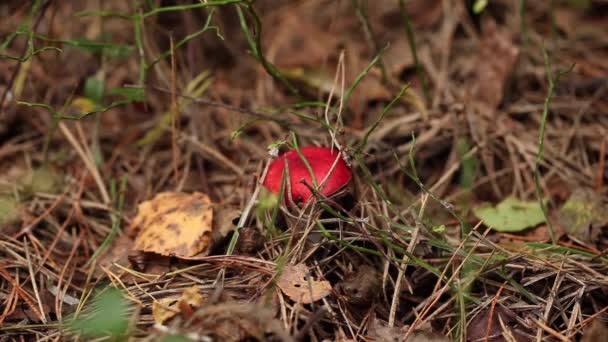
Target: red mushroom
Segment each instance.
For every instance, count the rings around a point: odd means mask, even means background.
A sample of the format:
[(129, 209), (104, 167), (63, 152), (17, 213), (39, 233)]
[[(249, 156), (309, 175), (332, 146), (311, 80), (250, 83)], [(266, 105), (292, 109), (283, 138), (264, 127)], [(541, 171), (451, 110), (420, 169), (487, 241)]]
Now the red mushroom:
[[(326, 147), (307, 146), (299, 149), (308, 162), (315, 176), (319, 192), (327, 196), (336, 192), (346, 185), (352, 177), (352, 173), (350, 168), (339, 154), (337, 150)], [(273, 161), (270, 165), (265, 179), (263, 185), (274, 193), (278, 193), (280, 190), (282, 177), (285, 167), (285, 159), (288, 165), (289, 185), (285, 184), (285, 199), (289, 204), (289, 198), (287, 186), (290, 186), (291, 192), (291, 197), (294, 202), (306, 202), (313, 196), (309, 188), (303, 181), (313, 186), (312, 178), (309, 170), (304, 162), (296, 150), (290, 150)]]

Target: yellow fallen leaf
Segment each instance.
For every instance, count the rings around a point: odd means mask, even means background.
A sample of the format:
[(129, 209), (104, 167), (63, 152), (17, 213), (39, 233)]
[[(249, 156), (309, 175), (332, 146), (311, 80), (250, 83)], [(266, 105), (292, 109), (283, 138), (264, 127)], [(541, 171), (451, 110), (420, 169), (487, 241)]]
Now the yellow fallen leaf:
[(179, 310), (177, 301), (178, 299), (174, 297), (166, 297), (152, 303), (152, 312), (154, 320), (157, 324), (162, 324), (175, 316), (179, 313)]
[(70, 106), (74, 109), (79, 113), (87, 113), (93, 111), (97, 106), (93, 101), (88, 98), (84, 97), (76, 97), (72, 101)]
[(153, 302), (152, 309), (153, 317), (156, 323), (162, 324), (177, 315), (185, 305), (187, 305), (194, 310), (198, 308), (202, 305), (205, 298), (203, 295), (198, 292), (199, 288), (198, 286), (192, 286), (192, 287), (185, 289), (178, 299), (176, 296), (167, 297)]
[(132, 229), (137, 232), (133, 248), (137, 251), (151, 252), (166, 256), (191, 257), (200, 253), (207, 253), (212, 242), (213, 224), (213, 209), (211, 201), (207, 195), (197, 192), (190, 194), (182, 193), (164, 192), (156, 195), (152, 200), (141, 203), (138, 207), (138, 213), (132, 224)]
[(332, 288), (330, 282), (323, 280), (317, 280), (312, 278), (306, 265), (302, 264), (298, 264), (296, 265), (286, 265), (278, 280), (277, 285), (287, 296), (296, 302), (304, 304), (308, 304), (321, 299), (330, 294)]

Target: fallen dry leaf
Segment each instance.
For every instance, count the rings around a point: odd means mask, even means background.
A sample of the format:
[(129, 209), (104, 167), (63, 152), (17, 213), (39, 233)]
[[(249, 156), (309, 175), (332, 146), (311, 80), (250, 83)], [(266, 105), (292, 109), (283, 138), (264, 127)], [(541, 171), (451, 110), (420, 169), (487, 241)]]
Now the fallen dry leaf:
[(494, 310), (487, 309), (483, 311), (471, 320), (467, 328), (467, 341), (482, 341), (486, 339), (490, 342), (503, 342), (510, 341), (525, 342), (532, 341), (517, 327), (516, 314), (511, 310), (501, 306), (496, 306)]
[(176, 316), (178, 313), (186, 311), (193, 311), (201, 306), (205, 298), (202, 294), (199, 293), (199, 286), (192, 286), (192, 287), (185, 289), (179, 297), (173, 296), (164, 298), (153, 302), (152, 308), (152, 312), (155, 322), (161, 324)]
[[(409, 329), (409, 326), (405, 326), (397, 327), (398, 326), (389, 327), (387, 322), (378, 319), (374, 317), (370, 321), (368, 328), (368, 336), (372, 341), (381, 342), (392, 342), (396, 341), (411, 342), (446, 342), (450, 341), (447, 337), (441, 334), (434, 332), (430, 324), (427, 322), (408, 335), (407, 333)], [(406, 339), (404, 338), (407, 334), (408, 336)]]
[(133, 249), (137, 251), (152, 252), (166, 256), (189, 257), (208, 251), (212, 242), (213, 224), (213, 209), (212, 204), (208, 196), (202, 193), (196, 192), (192, 194), (165, 192), (156, 195), (152, 200), (141, 203), (138, 207), (138, 213), (132, 224), (132, 229), (137, 232)]
[[(329, 34), (320, 27), (317, 17), (312, 14), (308, 15), (293, 11), (295, 8), (286, 8), (274, 17), (271, 25), (277, 29), (268, 31), (268, 34), (263, 37), (264, 41), (264, 45), (268, 46), (267, 57), (280, 68), (288, 68), (317, 65), (321, 65), (325, 63), (339, 42), (338, 38), (334, 35)], [(296, 51), (300, 52), (304, 51), (307, 53), (297, 53)]]
[(519, 55), (519, 48), (514, 45), (511, 33), (503, 29), (499, 29), (494, 21), (488, 20), (483, 27), (483, 36), (480, 42), (477, 58), (477, 81), (474, 91), (476, 103), (481, 111), (486, 114), (492, 114), (501, 103), (508, 78), (511, 76)]
[(337, 286), (337, 290), (345, 296), (349, 303), (356, 305), (367, 305), (374, 301), (374, 300), (381, 291), (381, 275), (374, 267), (364, 264), (359, 267), (358, 270), (346, 275), (343, 279)]
[(316, 280), (311, 277), (308, 267), (303, 264), (298, 264), (296, 265), (286, 265), (283, 270), (278, 280), (277, 286), (290, 298), (296, 302), (308, 304), (321, 299), (330, 294), (332, 288), (330, 282), (323, 280)]
[(390, 48), (385, 53), (383, 57), (383, 62), (387, 72), (394, 77), (399, 77), (404, 70), (415, 66), (414, 59), (407, 38), (402, 35), (391, 41)]
[(605, 340), (602, 336), (606, 337), (608, 334), (608, 326), (603, 322), (596, 317), (585, 330), (582, 337), (580, 341), (583, 342), (592, 342)]
[[(392, 30), (402, 30), (404, 25), (399, 2), (391, 0), (376, 0), (367, 10), (373, 27), (378, 27), (379, 31)], [(435, 0), (412, 0), (408, 1), (404, 1), (406, 11), (414, 29), (419, 29), (434, 25), (442, 16), (443, 10), (441, 1)]]
[(575, 190), (567, 201), (558, 212), (557, 217), (557, 223), (570, 234), (580, 240), (586, 242), (595, 243), (601, 233), (603, 227), (608, 226), (608, 207), (597, 193), (590, 189), (579, 188)]
[(131, 250), (133, 242), (131, 238), (126, 234), (122, 234), (115, 239), (112, 244), (111, 248), (107, 248), (101, 256), (98, 261), (99, 267), (95, 268), (96, 275), (100, 276), (104, 273), (104, 269), (111, 267), (114, 262), (120, 265), (129, 265), (129, 251)]

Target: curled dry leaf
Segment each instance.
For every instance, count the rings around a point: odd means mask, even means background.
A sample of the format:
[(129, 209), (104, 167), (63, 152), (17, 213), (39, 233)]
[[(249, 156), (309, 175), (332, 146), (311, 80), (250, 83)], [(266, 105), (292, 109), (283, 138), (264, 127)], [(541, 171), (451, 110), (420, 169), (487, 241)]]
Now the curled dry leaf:
[(290, 298), (296, 302), (307, 304), (314, 302), (323, 298), (330, 294), (332, 288), (330, 282), (323, 280), (319, 280), (313, 279), (310, 275), (309, 269), (303, 264), (299, 264), (295, 265), (286, 265), (278, 280), (277, 286)]
[(503, 99), (508, 80), (514, 70), (519, 54), (519, 48), (514, 45), (511, 33), (506, 30), (499, 28), (493, 20), (484, 21), (483, 36), (480, 42), (477, 58), (477, 80), (474, 95), (479, 109), (487, 114), (494, 113)]
[(152, 308), (152, 312), (155, 322), (161, 324), (176, 316), (177, 314), (181, 312), (186, 316), (190, 316), (191, 312), (195, 310), (201, 306), (205, 298), (203, 295), (198, 292), (198, 286), (192, 286), (192, 287), (185, 289), (179, 297), (173, 296), (164, 298), (153, 302)]
[(141, 203), (138, 207), (138, 213), (131, 226), (137, 233), (133, 249), (137, 251), (152, 252), (167, 256), (191, 257), (200, 253), (209, 251), (212, 242), (213, 224), (213, 209), (212, 204), (208, 196), (202, 193), (196, 192), (192, 194), (166, 192), (157, 194), (152, 200)]
[(344, 295), (349, 303), (356, 305), (367, 305), (374, 301), (374, 300), (381, 291), (381, 275), (374, 267), (364, 264), (356, 271), (346, 275), (343, 279), (337, 286), (337, 291)]
[(608, 226), (608, 207), (600, 195), (590, 189), (579, 188), (574, 191), (570, 197), (557, 214), (557, 223), (570, 234), (585, 242), (595, 243), (602, 232), (603, 228)]

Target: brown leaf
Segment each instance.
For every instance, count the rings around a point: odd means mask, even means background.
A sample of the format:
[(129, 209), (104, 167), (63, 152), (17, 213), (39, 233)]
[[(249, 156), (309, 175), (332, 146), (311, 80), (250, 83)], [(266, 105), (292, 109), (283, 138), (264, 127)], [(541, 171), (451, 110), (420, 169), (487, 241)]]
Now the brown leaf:
[[(375, 0), (373, 6), (369, 6), (369, 15), (372, 22), (372, 27), (377, 27), (381, 29), (397, 31), (403, 30), (403, 19), (398, 1), (388, 0)], [(405, 2), (405, 9), (408, 15), (412, 25), (416, 29), (432, 26), (440, 19), (443, 12), (442, 2), (437, 0), (411, 0)]]
[(407, 339), (404, 339), (409, 329), (409, 326), (395, 327), (389, 327), (387, 323), (376, 318), (372, 318), (370, 322), (368, 330), (369, 337), (374, 341), (379, 342), (392, 342), (396, 341), (411, 342), (448, 342), (449, 340), (447, 337), (441, 334), (434, 332), (430, 324), (424, 324), (408, 335)]
[(370, 321), (368, 328), (368, 333), (369, 337), (372, 341), (381, 342), (385, 342), (402, 341), (402, 337), (406, 331), (401, 327), (389, 327), (387, 323), (378, 319), (374, 317)]
[(208, 196), (202, 193), (196, 192), (192, 194), (166, 192), (157, 194), (152, 200), (144, 202), (138, 206), (138, 213), (132, 224), (132, 229), (138, 232), (132, 249), (139, 251), (152, 252), (167, 256), (190, 257), (203, 252), (208, 252), (212, 242), (213, 220), (213, 210), (211, 202)]
[(335, 47), (339, 42), (336, 36), (328, 34), (321, 28), (315, 15), (308, 15), (298, 12), (290, 11), (286, 9), (280, 15), (275, 17), (275, 21), (266, 23), (278, 29), (268, 31), (268, 34), (264, 36), (264, 44), (268, 46), (267, 57), (279, 67), (286, 68), (310, 65), (320, 65), (327, 61), (330, 54), (335, 51)]
[(331, 284), (327, 281), (314, 279), (310, 276), (308, 267), (303, 264), (298, 264), (296, 265), (286, 265), (283, 270), (278, 280), (277, 285), (287, 296), (296, 302), (308, 304), (321, 299), (330, 294), (331, 290)]
[(564, 6), (555, 8), (554, 13), (555, 23), (557, 27), (564, 32), (567, 36), (572, 37), (575, 32), (577, 27), (581, 24), (581, 16), (579, 11), (574, 11), (570, 8)]
[(584, 332), (582, 337), (580, 341), (583, 342), (592, 342), (601, 341), (605, 340), (606, 336), (608, 336), (608, 326), (603, 322), (596, 318), (589, 325)]
[(235, 230), (236, 226), (236, 222), (241, 214), (241, 210), (234, 208), (225, 206), (215, 205), (213, 207), (213, 241), (217, 241), (222, 238), (226, 236), (231, 232)]
[(115, 239), (112, 244), (111, 248), (107, 248), (98, 260), (98, 265), (101, 267), (96, 267), (95, 270), (96, 274), (99, 276), (103, 273), (103, 269), (110, 267), (114, 263), (121, 265), (129, 265), (129, 254), (132, 247), (133, 243), (132, 239), (126, 234), (122, 234)]
[(381, 275), (374, 267), (363, 264), (358, 270), (345, 276), (341, 282), (337, 286), (338, 291), (346, 296), (349, 303), (356, 305), (366, 305), (371, 303), (381, 291)]
[(519, 53), (519, 48), (514, 45), (511, 34), (506, 30), (499, 29), (494, 21), (489, 20), (484, 24), (483, 36), (480, 42), (476, 65), (477, 80), (474, 91), (475, 99), (480, 110), (487, 113), (493, 113), (502, 101), (507, 80), (510, 76), (517, 61)]
[(397, 77), (407, 68), (414, 67), (415, 65), (414, 60), (409, 43), (405, 37), (400, 37), (391, 41), (390, 47), (383, 56), (383, 62), (387, 72), (392, 76)]
[(512, 311), (501, 306), (496, 306), (494, 310), (487, 309), (477, 315), (469, 324), (467, 328), (467, 341), (484, 341), (487, 335), (487, 341), (492, 342), (502, 342), (511, 341), (526, 342), (531, 340), (527, 336), (518, 330), (514, 329), (516, 314)]

